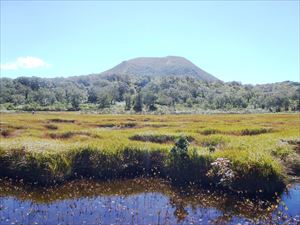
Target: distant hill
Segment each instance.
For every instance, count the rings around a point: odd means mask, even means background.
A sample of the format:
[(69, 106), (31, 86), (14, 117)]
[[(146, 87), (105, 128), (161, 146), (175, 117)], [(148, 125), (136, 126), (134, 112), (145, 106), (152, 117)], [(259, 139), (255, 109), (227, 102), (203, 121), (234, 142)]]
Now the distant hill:
[(146, 76), (187, 76), (195, 78), (201, 80), (210, 82), (213, 81), (218, 81), (219, 79), (201, 69), (194, 64), (188, 60), (182, 57), (174, 56), (168, 56), (166, 57), (142, 57), (133, 59), (126, 61), (124, 61), (111, 69), (106, 71), (101, 74), (106, 75), (120, 75), (127, 74), (125, 75)]

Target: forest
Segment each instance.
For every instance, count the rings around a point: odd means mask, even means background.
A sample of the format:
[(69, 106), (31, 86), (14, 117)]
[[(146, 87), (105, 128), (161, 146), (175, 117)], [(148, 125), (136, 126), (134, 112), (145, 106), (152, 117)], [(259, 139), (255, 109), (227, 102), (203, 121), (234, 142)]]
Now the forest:
[(135, 113), (144, 112), (155, 112), (159, 113), (203, 111), (208, 110), (258, 112), (275, 112), (300, 111), (300, 82), (287, 81), (269, 84), (262, 84), (256, 85), (246, 84), (242, 84), (238, 82), (224, 82), (220, 81), (210, 82), (187, 76), (164, 76), (158, 77), (144, 76), (122, 75), (115, 74), (107, 76), (94, 74), (95, 75), (67, 77), (69, 78), (55, 78), (21, 77), (15, 79), (5, 78), (0, 79), (0, 110), (43, 111), (76, 111), (83, 110), (114, 112), (124, 113), (129, 112)]

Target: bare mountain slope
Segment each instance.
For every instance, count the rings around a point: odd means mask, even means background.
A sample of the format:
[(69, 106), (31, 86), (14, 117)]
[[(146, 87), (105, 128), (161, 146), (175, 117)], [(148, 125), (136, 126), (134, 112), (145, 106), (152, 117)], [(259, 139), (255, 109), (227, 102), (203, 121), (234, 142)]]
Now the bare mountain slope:
[(146, 76), (191, 76), (198, 79), (206, 81), (215, 81), (220, 80), (215, 77), (201, 69), (188, 60), (182, 57), (172, 56), (165, 57), (142, 57), (129, 60), (128, 61), (124, 61), (111, 69), (102, 73), (102, 74), (106, 75), (115, 74), (122, 74)]

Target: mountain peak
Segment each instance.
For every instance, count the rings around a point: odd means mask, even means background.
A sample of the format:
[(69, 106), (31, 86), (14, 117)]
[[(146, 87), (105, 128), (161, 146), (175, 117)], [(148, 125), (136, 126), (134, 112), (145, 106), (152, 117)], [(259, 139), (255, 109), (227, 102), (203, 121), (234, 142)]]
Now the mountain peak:
[(118, 74), (122, 75), (123, 74), (141, 76), (190, 76), (201, 80), (208, 81), (217, 81), (218, 79), (212, 75), (206, 72), (198, 67), (190, 61), (183, 57), (175, 56), (168, 56), (164, 57), (141, 57), (128, 60), (121, 63), (109, 70), (102, 73), (106, 75), (114, 74)]

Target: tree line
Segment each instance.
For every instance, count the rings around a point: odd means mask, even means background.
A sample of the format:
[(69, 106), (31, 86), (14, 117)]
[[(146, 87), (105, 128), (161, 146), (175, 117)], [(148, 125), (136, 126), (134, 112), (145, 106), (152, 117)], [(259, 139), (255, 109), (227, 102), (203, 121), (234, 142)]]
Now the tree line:
[(195, 108), (206, 110), (224, 110), (241, 109), (262, 110), (271, 112), (294, 111), (300, 111), (300, 83), (288, 81), (270, 84), (252, 85), (247, 84), (243, 85), (238, 82), (207, 82), (186, 76), (180, 77), (171, 77), (173, 76), (160, 77), (117, 75), (102, 76), (98, 75), (90, 75), (65, 78), (56, 78), (20, 77), (15, 79), (3, 78), (0, 79), (0, 103), (1, 109), (38, 110), (68, 110), (99, 109), (109, 109), (117, 105), (124, 108), (124, 111), (142, 112), (143, 111), (155, 111), (163, 107), (169, 109), (174, 109), (179, 106), (186, 109)]

